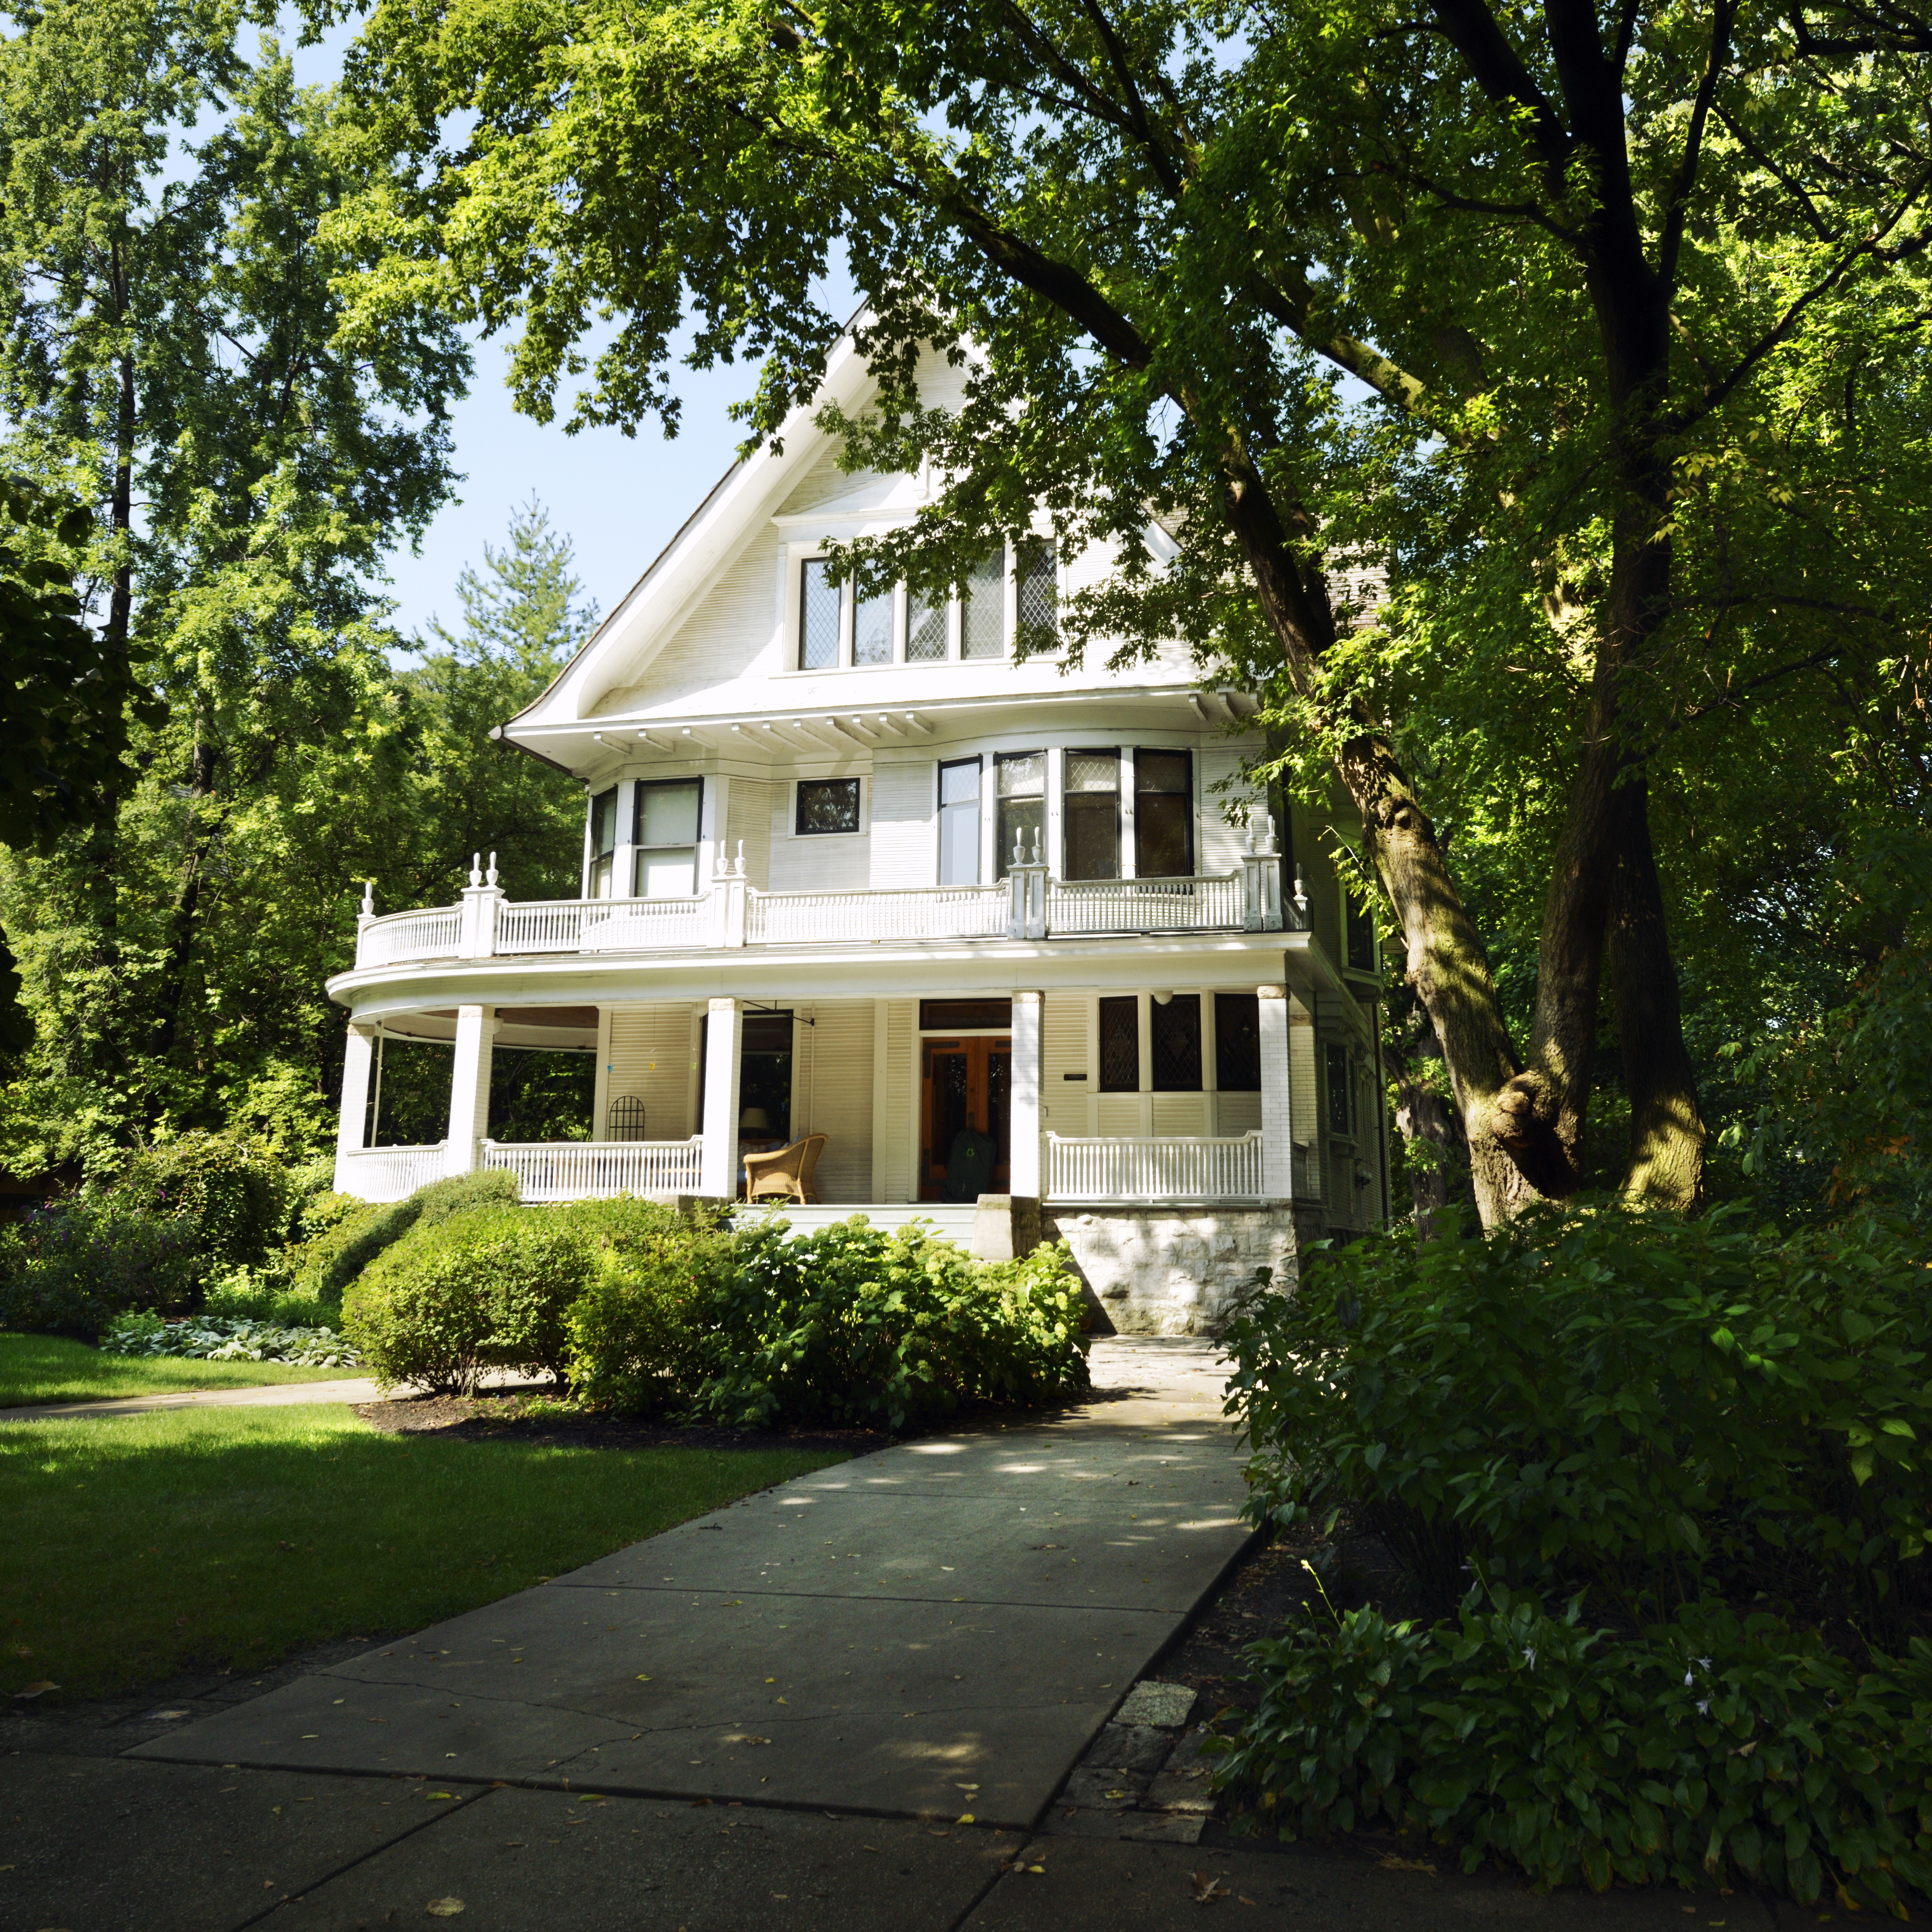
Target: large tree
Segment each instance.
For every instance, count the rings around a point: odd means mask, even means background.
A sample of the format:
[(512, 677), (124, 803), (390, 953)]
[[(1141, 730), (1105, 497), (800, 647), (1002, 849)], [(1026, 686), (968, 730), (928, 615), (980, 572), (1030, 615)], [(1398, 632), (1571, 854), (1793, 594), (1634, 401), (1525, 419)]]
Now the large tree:
[[(1606, 963), (1630, 1121), (1626, 1187), (1684, 1207), (1702, 1194), (1706, 1132), (1683, 1024), (1653, 830), (1653, 790), (1719, 772), (1765, 696), (1813, 712), (1806, 760), (1824, 759), (1831, 720), (1898, 699), (1902, 662), (1922, 662), (1927, 87), (1932, 23), (1888, 0), (1742, 8), (1734, 0), (1435, 0), (1414, 12), (1381, 0), (828, 0), (813, 7), (764, 0), (377, 0), (350, 70), (372, 148), (414, 161), (344, 218), (371, 262), (358, 311), (368, 326), (423, 302), (518, 334), (513, 377), (524, 406), (547, 418), (560, 384), (588, 369), (572, 422), (675, 421), (674, 346), (692, 321), (690, 359), (762, 358), (744, 420), (756, 440), (813, 393), (838, 325), (813, 293), (840, 254), (873, 303), (861, 341), (883, 382), (879, 406), (848, 429), (851, 461), (904, 468), (928, 457), (946, 484), (910, 536), (873, 546), (858, 566), (935, 584), (1045, 508), (1064, 554), (1096, 540), (1119, 547), (1122, 574), (1067, 614), (1070, 639), (1189, 638), (1210, 672), (1266, 692), (1281, 772), (1312, 793), (1341, 782), (1402, 938), (1406, 978), (1444, 1054), (1485, 1216), (1579, 1184)], [(1416, 768), (1474, 765), (1519, 892), (1539, 901), (1534, 983), (1519, 1042)], [(912, 373), (924, 343), (966, 358), (965, 401), (923, 410)], [(1390, 598), (1375, 623), (1343, 590), (1356, 562), (1386, 571)], [(1179, 556), (1156, 570), (1143, 541), (1150, 509), (1179, 540)]]

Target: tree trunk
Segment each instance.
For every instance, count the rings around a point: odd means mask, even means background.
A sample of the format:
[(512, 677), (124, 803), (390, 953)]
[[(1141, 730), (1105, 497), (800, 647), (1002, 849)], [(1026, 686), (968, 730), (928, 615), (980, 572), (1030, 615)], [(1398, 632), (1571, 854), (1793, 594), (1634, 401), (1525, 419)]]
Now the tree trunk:
[(1417, 1000), (1399, 1018), (1392, 1012), (1387, 1032), (1393, 1042), (1388, 1056), (1397, 1088), (1396, 1124), (1404, 1138), (1411, 1205), (1420, 1236), (1426, 1240), (1438, 1238), (1438, 1216), (1452, 1203), (1475, 1209), (1467, 1142), (1458, 1116), (1437, 1070), (1443, 1065), (1443, 1054), (1426, 1010)]

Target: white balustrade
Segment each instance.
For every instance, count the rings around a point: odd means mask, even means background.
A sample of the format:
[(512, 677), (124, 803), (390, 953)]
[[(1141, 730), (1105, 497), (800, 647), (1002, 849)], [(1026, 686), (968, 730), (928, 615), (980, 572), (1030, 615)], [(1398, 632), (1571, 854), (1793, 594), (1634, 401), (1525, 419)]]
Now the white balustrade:
[(371, 1202), (389, 1203), (402, 1200), (422, 1186), (443, 1177), (446, 1143), (432, 1144), (378, 1147), (338, 1151), (334, 1178), (335, 1191)]
[(1239, 872), (1226, 875), (1122, 880), (1049, 882), (1047, 891), (1046, 926), (1049, 934), (1239, 928), (1243, 925), (1245, 892)]
[[(712, 892), (690, 898), (496, 903), (476, 913), (473, 956), (671, 950), (721, 946), (911, 942), (1017, 937), (1008, 884), (765, 893), (730, 878)], [(1251, 892), (1239, 872), (1223, 876), (1105, 881), (1050, 881), (1038, 873), (1020, 928), (1029, 937), (1242, 929)], [(358, 967), (460, 956), (466, 952), (461, 908), (443, 908), (364, 920), (358, 943)]]
[(449, 908), (390, 915), (365, 921), (359, 932), (356, 957), (357, 967), (383, 965), (401, 961), (456, 957), (460, 948), (461, 916), (459, 908)]
[(1004, 886), (961, 886), (898, 890), (885, 889), (771, 894), (753, 891), (748, 897), (746, 934), (747, 944), (773, 944), (999, 937), (1005, 932), (1007, 893)]
[(521, 1199), (527, 1202), (559, 1202), (613, 1196), (619, 1194), (696, 1193), (699, 1187), (702, 1138), (696, 1135), (685, 1141), (507, 1144), (485, 1140), (481, 1146), (484, 1167), (505, 1169), (516, 1175)]
[(1205, 1202), (1259, 1199), (1262, 1192), (1261, 1134), (1257, 1130), (1238, 1137), (1170, 1136), (1091, 1138), (1047, 1134), (1048, 1199), (1089, 1202)]

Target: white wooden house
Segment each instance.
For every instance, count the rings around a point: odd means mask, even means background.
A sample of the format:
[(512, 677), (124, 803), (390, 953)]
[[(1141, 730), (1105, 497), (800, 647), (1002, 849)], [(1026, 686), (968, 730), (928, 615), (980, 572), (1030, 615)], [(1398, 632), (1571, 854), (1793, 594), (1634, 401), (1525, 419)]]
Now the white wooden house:
[[(743, 1147), (824, 1134), (813, 1206), (791, 1212), (795, 1226), (859, 1212), (891, 1224), (920, 1214), (969, 1239), (996, 1213), (1068, 1241), (1102, 1308), (1122, 1330), (1182, 1334), (1203, 1327), (1260, 1262), (1291, 1276), (1297, 1238), (1367, 1226), (1387, 1211), (1384, 1129), (1374, 1046), (1372, 937), (1352, 920), (1312, 822), (1297, 809), (1281, 824), (1239, 785), (1253, 700), (1203, 688), (1178, 648), (1128, 675), (1013, 652), (1015, 631), (1052, 626), (1059, 598), (1105, 556), (1062, 571), (1046, 548), (993, 558), (943, 605), (896, 595), (862, 601), (825, 581), (824, 542), (894, 527), (924, 500), (920, 478), (841, 472), (831, 441), (802, 412), (783, 442), (728, 473), (550, 688), (500, 735), (581, 778), (587, 796), (581, 897), (529, 903), (480, 868), (458, 904), (362, 918), (355, 967), (329, 983), (350, 1016), (337, 1185), (374, 1200), (481, 1165), (511, 1168), (529, 1201), (631, 1192), (731, 1197)], [(586, 1139), (537, 1146), (493, 1141), (486, 1109), (494, 1046), (596, 1054), (596, 1099)], [(436, 1146), (366, 1145), (371, 1069), (379, 1034), (452, 1047), (449, 1135)], [(826, 392), (850, 410), (865, 405), (870, 379), (848, 338), (829, 367)], [(957, 1196), (963, 1131), (995, 1162), (984, 1210)], [(935, 357), (928, 400), (943, 403), (960, 378)]]

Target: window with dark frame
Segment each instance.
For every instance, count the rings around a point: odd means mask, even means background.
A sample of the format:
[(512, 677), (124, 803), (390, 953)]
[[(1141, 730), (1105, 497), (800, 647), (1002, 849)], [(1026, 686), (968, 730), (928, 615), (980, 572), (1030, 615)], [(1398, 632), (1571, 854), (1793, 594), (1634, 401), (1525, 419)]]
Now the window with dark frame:
[(801, 566), (799, 632), (799, 668), (802, 670), (820, 670), (839, 665), (843, 586), (831, 581), (828, 560), (807, 560)]
[(1138, 1093), (1140, 1088), (1138, 998), (1129, 995), (1101, 998), (1098, 1002), (1099, 1091), (1115, 1093)]
[(1173, 994), (1164, 1002), (1155, 998), (1150, 1006), (1151, 1088), (1155, 1092), (1199, 1092), (1202, 1088), (1203, 1063), (1200, 998), (1197, 994)]
[(798, 836), (822, 836), (858, 832), (860, 827), (860, 781), (857, 777), (803, 781), (798, 782), (795, 831)]
[(942, 885), (977, 885), (980, 881), (981, 760), (977, 757), (942, 762), (939, 767), (939, 883)]
[(633, 896), (646, 898), (692, 896), (698, 892), (698, 843), (702, 808), (702, 778), (660, 782), (640, 781), (636, 786)]
[(1354, 1103), (1348, 1049), (1344, 1042), (1331, 1042), (1326, 1046), (1327, 1108), (1330, 1132), (1348, 1136), (1354, 1132)]
[(975, 1000), (922, 1000), (920, 1004), (920, 1027), (921, 1032), (1010, 1031), (1012, 1022), (1012, 1002), (1010, 998)]
[(618, 788), (613, 787), (592, 799), (590, 808), (590, 854), (589, 898), (606, 900), (614, 896), (614, 869), (618, 800)]
[(1191, 875), (1194, 868), (1191, 754), (1186, 752), (1139, 748), (1135, 751), (1134, 767), (1136, 872), (1141, 878), (1184, 877)]
[(1026, 862), (1044, 856), (1044, 844), (1047, 757), (1043, 751), (998, 754), (996, 757), (996, 877), (1004, 879), (1014, 862), (1016, 844), (1021, 849)]
[(1069, 750), (1065, 753), (1062, 814), (1064, 877), (1073, 880), (1115, 879), (1119, 877), (1119, 754), (1118, 750)]
[(1375, 967), (1375, 932), (1372, 914), (1357, 904), (1353, 896), (1344, 892), (1344, 902), (1347, 965), (1352, 970), (1373, 972)]
[(1221, 1092), (1258, 1092), (1261, 1085), (1258, 995), (1236, 992), (1215, 994), (1216, 1087)]

